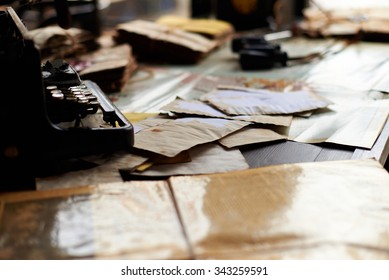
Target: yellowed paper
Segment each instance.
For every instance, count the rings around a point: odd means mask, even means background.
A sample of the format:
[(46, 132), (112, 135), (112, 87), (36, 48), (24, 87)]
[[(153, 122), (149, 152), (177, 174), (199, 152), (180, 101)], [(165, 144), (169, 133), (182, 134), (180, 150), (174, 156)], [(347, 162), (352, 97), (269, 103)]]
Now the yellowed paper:
[(221, 138), (248, 125), (249, 123), (241, 121), (236, 121), (212, 118), (182, 118), (180, 119), (172, 120), (155, 127), (148, 128), (138, 132), (135, 136), (135, 143), (134, 147), (170, 157), (173, 157), (182, 151), (187, 150), (197, 145), (212, 142)]
[(136, 123), (152, 117), (156, 117), (158, 115), (155, 113), (123, 113), (123, 114), (127, 119), (128, 120), (133, 124), (135, 124)]
[[(176, 156), (174, 157), (168, 157), (160, 155), (153, 156), (149, 158), (146, 162), (136, 167), (135, 171), (139, 172), (143, 172), (148, 169), (152, 166), (154, 165), (167, 164), (173, 164), (186, 163), (191, 161), (192, 160), (190, 155), (188, 151), (183, 151)], [(132, 169), (133, 168), (128, 169), (131, 171)]]
[(201, 145), (192, 148), (188, 151), (192, 160), (186, 163), (168, 164), (161, 164), (155, 165), (142, 172), (133, 172), (130, 174), (136, 174), (144, 176), (165, 176), (182, 175), (205, 174), (225, 172), (248, 169), (249, 167), (241, 152), (237, 149), (231, 149), (227, 150), (215, 143), (209, 143)]
[(236, 147), (246, 145), (248, 144), (261, 143), (274, 141), (286, 139), (288, 137), (277, 133), (270, 129), (259, 128), (251, 127), (247, 127), (238, 131), (226, 136), (219, 140), (219, 143), (228, 148)]
[(160, 117), (151, 117), (139, 121), (134, 124), (133, 125), (135, 134), (144, 129), (160, 125), (171, 120), (172, 119)]
[(377, 259), (387, 256), (387, 249), (389, 245), (389, 213), (386, 209), (389, 202), (389, 174), (377, 161), (369, 160), (307, 163), (275, 166), (211, 175), (173, 177), (169, 179), (190, 244), (197, 259), (244, 258), (269, 259), (273, 257), (280, 259), (296, 258), (301, 259)]
[(241, 120), (249, 122), (264, 124), (268, 124), (284, 126), (289, 126), (292, 120), (292, 116), (285, 116), (255, 115), (229, 116), (217, 109), (213, 107), (208, 104), (198, 100), (184, 100), (178, 98), (172, 102), (162, 107), (161, 110), (176, 113), (192, 115), (198, 115), (202, 116), (222, 118), (229, 119)]

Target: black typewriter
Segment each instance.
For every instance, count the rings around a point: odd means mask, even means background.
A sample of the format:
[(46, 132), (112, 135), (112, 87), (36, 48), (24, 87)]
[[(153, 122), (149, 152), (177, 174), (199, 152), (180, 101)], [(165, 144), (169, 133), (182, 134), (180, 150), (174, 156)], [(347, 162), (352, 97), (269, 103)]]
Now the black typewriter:
[(8, 191), (28, 189), (35, 189), (35, 179), (46, 167), (61, 161), (93, 154), (107, 153), (119, 150), (130, 149), (134, 141), (134, 134), (132, 125), (114, 105), (94, 82), (81, 80), (76, 71), (65, 60), (53, 60), (42, 63), (40, 53), (29, 36), (28, 31), (12, 8), (0, 8), (0, 86), (2, 100), (1, 117), (3, 128), (1, 139), (1, 172), (0, 191)]

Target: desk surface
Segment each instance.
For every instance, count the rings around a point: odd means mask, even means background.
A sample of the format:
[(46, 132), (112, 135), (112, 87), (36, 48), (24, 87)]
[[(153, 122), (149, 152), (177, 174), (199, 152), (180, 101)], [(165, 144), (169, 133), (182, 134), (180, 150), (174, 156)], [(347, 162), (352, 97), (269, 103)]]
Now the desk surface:
[[(230, 46), (227, 44), (211, 54), (197, 65), (184, 66), (172, 65), (141, 65), (138, 75), (131, 80), (122, 93), (118, 94), (117, 106), (125, 112), (159, 112), (160, 108), (173, 100), (178, 96), (190, 99), (195, 86), (205, 82), (207, 77), (219, 77), (222, 83), (227, 80), (241, 77), (249, 79), (254, 78), (293, 80), (309, 82), (314, 86), (319, 94), (334, 93), (363, 95), (367, 98), (388, 98), (388, 94), (380, 92), (387, 91), (389, 82), (386, 74), (389, 70), (389, 66), (385, 54), (386, 44), (361, 42), (340, 50), (340, 42), (317, 39), (294, 38), (279, 42), (290, 56), (296, 56), (322, 49), (334, 50), (333, 54), (326, 56), (322, 59), (303, 64), (291, 64), (287, 67), (273, 69), (265, 71), (242, 71), (239, 66), (237, 56), (230, 51)], [(246, 159), (251, 167), (256, 167), (289, 163), (368, 158), (376, 158), (383, 166), (387, 159), (389, 151), (388, 145), (389, 125), (387, 121), (381, 134), (371, 150), (337, 145), (316, 145), (285, 141), (273, 143), (246, 146), (241, 149)]]
[[(242, 147), (243, 154), (251, 167), (263, 166), (267, 167), (215, 174), (192, 176), (174, 176), (167, 180), (121, 182), (116, 166), (110, 165), (111, 173), (103, 183), (101, 179), (105, 165), (79, 172), (77, 179), (70, 171), (63, 179), (71, 179), (79, 185), (61, 188), (57, 177), (47, 178), (48, 188), (39, 191), (5, 194), (0, 194), (0, 259), (268, 259), (389, 259), (388, 221), (389, 179), (387, 171), (375, 160), (337, 161), (345, 159), (358, 159), (374, 156), (382, 163), (387, 158), (389, 125), (388, 121), (371, 151), (337, 145), (313, 145), (288, 141)], [(259, 77), (273, 79), (297, 79), (320, 84), (320, 78), (329, 85), (320, 87), (322, 91), (375, 94), (369, 89), (377, 87), (382, 90), (389, 68), (386, 58), (377, 56), (386, 46), (379, 44), (361, 43), (320, 61), (268, 71), (242, 72), (227, 46), (220, 49), (196, 66), (142, 66), (142, 70), (128, 84), (123, 92), (111, 95), (123, 112), (158, 112), (159, 108), (179, 96), (190, 96), (194, 85), (206, 77)], [(351, 62), (328, 71), (334, 59), (351, 58)], [(86, 179), (94, 177), (95, 185)], [(287, 165), (278, 165), (282, 163), (298, 163)]]

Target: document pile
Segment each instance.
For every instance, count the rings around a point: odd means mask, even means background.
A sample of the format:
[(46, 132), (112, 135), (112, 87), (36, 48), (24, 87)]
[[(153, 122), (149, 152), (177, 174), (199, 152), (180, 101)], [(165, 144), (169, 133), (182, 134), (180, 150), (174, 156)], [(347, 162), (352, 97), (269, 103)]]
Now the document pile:
[[(249, 168), (238, 147), (246, 145), (288, 139), (287, 131), (291, 124), (294, 115), (311, 115), (313, 111), (328, 107), (332, 102), (319, 96), (307, 88), (296, 84), (296, 86), (287, 88), (283, 91), (278, 90), (250, 88), (242, 86), (235, 86), (216, 85), (214, 89), (202, 93), (196, 98), (186, 100), (178, 97), (172, 102), (161, 108), (161, 113), (169, 113), (166, 115), (161, 115), (141, 121), (135, 124), (135, 148), (144, 151), (170, 158), (179, 157), (176, 163), (162, 164), (150, 164), (129, 168), (121, 172), (130, 176), (162, 176), (217, 173)], [(181, 162), (179, 155), (185, 151), (189, 153), (190, 161)]]

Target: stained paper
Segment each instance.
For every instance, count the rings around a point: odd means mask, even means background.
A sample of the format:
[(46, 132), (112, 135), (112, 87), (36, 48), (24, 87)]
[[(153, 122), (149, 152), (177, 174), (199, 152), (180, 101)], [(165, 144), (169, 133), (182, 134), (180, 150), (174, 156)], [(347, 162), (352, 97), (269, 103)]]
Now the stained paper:
[(141, 149), (170, 157), (172, 157), (183, 151), (200, 144), (208, 143), (219, 139), (250, 124), (242, 121), (235, 121), (211, 118), (182, 118), (180, 119), (172, 120), (161, 125), (145, 129), (139, 132), (135, 136), (135, 147)]
[(144, 129), (160, 125), (171, 120), (172, 119), (160, 117), (150, 117), (133, 124), (135, 134)]
[(249, 167), (241, 152), (237, 149), (231, 149), (227, 150), (215, 143), (209, 143), (201, 145), (192, 148), (188, 151), (192, 160), (184, 163), (168, 164), (155, 164), (143, 172), (129, 172), (133, 174), (145, 176), (165, 176), (182, 175), (205, 174), (227, 172), (231, 171), (248, 169)]

